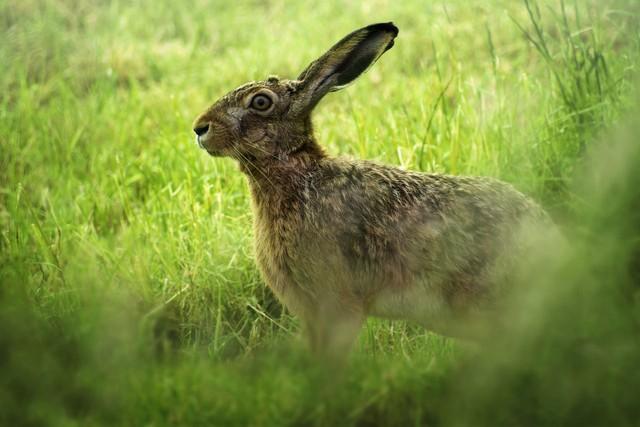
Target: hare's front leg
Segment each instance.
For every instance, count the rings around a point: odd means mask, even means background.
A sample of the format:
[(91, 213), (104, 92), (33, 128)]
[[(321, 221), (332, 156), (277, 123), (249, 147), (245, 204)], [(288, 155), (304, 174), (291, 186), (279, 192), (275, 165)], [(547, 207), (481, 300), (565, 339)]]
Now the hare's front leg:
[(315, 309), (303, 317), (309, 337), (310, 346), (314, 354), (324, 359), (341, 362), (348, 354), (361, 328), (365, 318), (363, 310), (359, 307), (335, 301), (324, 301), (313, 308)]

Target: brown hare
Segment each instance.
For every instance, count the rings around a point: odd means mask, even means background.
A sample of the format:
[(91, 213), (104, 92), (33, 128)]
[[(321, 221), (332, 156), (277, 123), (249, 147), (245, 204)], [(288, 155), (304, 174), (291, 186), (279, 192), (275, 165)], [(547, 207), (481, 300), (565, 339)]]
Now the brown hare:
[(329, 157), (314, 138), (311, 111), (327, 93), (346, 87), (392, 46), (399, 30), (391, 23), (379, 23), (351, 32), (305, 69), (294, 81), (275, 78), (244, 84), (221, 98), (195, 120), (194, 129), (199, 146), (213, 156), (226, 156), (236, 159), (249, 182), (254, 215), (256, 259), (264, 280), (286, 307), (306, 324), (313, 350), (332, 355), (346, 354), (367, 315), (410, 320), (436, 332), (451, 336), (474, 337), (474, 326), (495, 304), (507, 279), (502, 274), (523, 249), (517, 235), (524, 222), (544, 223), (546, 215), (540, 207), (509, 185), (491, 178), (451, 176), (413, 172), (369, 162)]

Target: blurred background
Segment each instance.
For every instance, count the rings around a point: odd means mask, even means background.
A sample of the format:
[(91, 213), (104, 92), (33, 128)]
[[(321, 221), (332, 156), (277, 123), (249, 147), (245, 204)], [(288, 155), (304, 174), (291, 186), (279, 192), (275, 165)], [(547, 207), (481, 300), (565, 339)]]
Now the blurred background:
[[(0, 11), (0, 424), (7, 425), (602, 425), (637, 425), (639, 421), (640, 358), (640, 162), (637, 77), (640, 54), (640, 4), (636, 0), (350, 1), (156, 1), (1, 0)], [(331, 154), (364, 158), (421, 171), (494, 176), (509, 182), (544, 205), (565, 233), (565, 242), (542, 237), (537, 251), (521, 264), (521, 282), (528, 291), (512, 303), (510, 328), (493, 337), (491, 348), (472, 349), (409, 324), (370, 319), (344, 372), (327, 388), (327, 375), (307, 359), (298, 324), (263, 285), (253, 261), (251, 215), (245, 180), (231, 159), (211, 159), (193, 144), (191, 121), (217, 98), (241, 84), (273, 74), (290, 79), (344, 35), (364, 25), (392, 20), (401, 30), (395, 46), (350, 88), (325, 98), (314, 114), (316, 137)]]

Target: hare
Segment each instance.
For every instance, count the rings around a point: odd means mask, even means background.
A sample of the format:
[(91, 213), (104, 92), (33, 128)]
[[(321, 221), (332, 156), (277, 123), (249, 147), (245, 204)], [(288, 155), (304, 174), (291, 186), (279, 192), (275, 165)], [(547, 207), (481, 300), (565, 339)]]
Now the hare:
[(370, 162), (330, 157), (319, 145), (313, 134), (311, 111), (325, 95), (349, 85), (393, 45), (399, 29), (391, 23), (377, 23), (348, 34), (291, 81), (270, 77), (263, 81), (244, 84), (221, 98), (194, 121), (197, 144), (212, 156), (226, 156), (237, 160), (249, 183), (254, 219), (256, 261), (265, 281), (282, 303), (306, 325), (313, 350), (332, 355), (346, 354), (367, 316), (414, 321), (439, 334), (473, 338), (475, 323), (496, 304), (506, 280), (503, 273), (522, 251), (517, 232), (524, 223), (545, 221), (544, 210), (508, 184), (490, 178), (453, 176), (413, 172)]

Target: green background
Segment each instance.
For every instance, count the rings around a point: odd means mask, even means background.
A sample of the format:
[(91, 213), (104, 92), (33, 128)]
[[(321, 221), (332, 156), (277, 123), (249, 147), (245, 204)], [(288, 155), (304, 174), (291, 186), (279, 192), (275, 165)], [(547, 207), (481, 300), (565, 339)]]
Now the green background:
[[(141, 1), (1, 0), (0, 11), (0, 424), (11, 425), (570, 425), (638, 425), (640, 312), (639, 153), (635, 84), (640, 54), (639, 3), (631, 0), (539, 1), (299, 1)], [(329, 153), (373, 160), (421, 171), (495, 176), (511, 183), (546, 207), (569, 239), (562, 242), (540, 238), (539, 251), (522, 263), (522, 280), (532, 291), (513, 303), (511, 327), (481, 348), (470, 347), (401, 322), (369, 320), (345, 369), (327, 372), (308, 359), (298, 324), (264, 286), (253, 260), (251, 218), (246, 181), (231, 159), (212, 159), (193, 144), (192, 120), (220, 96), (246, 82), (274, 74), (291, 79), (341, 37), (360, 26), (391, 20), (401, 29), (395, 46), (351, 87), (326, 97), (314, 112), (316, 137)]]

